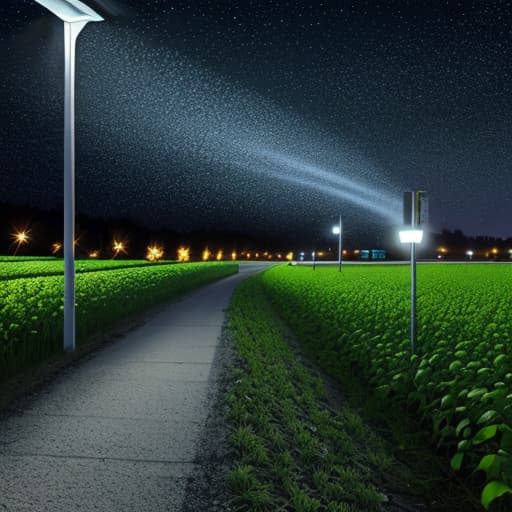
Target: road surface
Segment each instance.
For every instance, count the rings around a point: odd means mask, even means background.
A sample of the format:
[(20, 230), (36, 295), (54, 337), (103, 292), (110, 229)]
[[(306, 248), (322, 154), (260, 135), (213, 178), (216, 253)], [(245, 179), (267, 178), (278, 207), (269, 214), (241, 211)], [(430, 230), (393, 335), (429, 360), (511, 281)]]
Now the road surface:
[(259, 264), (241, 265), (240, 273), (204, 287), (163, 308), (146, 323), (81, 362), (62, 371), (53, 382), (15, 403), (0, 416), (0, 511), (19, 512), (126, 511), (181, 511), (188, 478), (197, 467), (197, 450), (209, 410), (208, 387), (216, 384), (211, 379), (214, 358), (232, 291), (241, 280), (266, 266)]

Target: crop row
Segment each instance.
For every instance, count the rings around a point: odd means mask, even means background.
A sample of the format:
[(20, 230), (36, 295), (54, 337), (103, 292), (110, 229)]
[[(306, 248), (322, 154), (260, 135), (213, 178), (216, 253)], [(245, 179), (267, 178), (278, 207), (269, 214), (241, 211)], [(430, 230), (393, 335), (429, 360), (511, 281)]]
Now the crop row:
[[(29, 277), (37, 277), (62, 275), (64, 271), (64, 264), (63, 259), (55, 259), (37, 260), (26, 260), (16, 261), (10, 260), (7, 262), (0, 260), (0, 280), (13, 279)], [(139, 267), (149, 265), (159, 265), (174, 264), (175, 262), (171, 260), (167, 261), (151, 262), (144, 260), (76, 260), (75, 265), (76, 272), (78, 273), (125, 268)]]
[(17, 256), (11, 255), (0, 255), (0, 263), (4, 263), (8, 262), (11, 263), (17, 263), (27, 261), (49, 261), (56, 260), (55, 256), (23, 256), (15, 255)]
[[(109, 326), (126, 315), (138, 312), (200, 285), (236, 272), (239, 267), (235, 264), (201, 263), (177, 265), (161, 265), (84, 273), (77, 275), (76, 290), (77, 342)], [(7, 378), (23, 368), (61, 350), (63, 330), (63, 276), (58, 276), (29, 278), (4, 281), (0, 290), (0, 378)]]
[[(381, 474), (397, 476), (394, 469), (396, 462), (388, 454), (381, 440), (365, 426), (360, 417), (346, 405), (337, 409), (328, 403), (322, 378), (302, 363), (288, 343), (289, 332), (278, 319), (265, 295), (259, 275), (245, 280), (235, 292), (230, 305), (227, 334), (234, 341), (240, 360), (232, 372), (231, 385), (226, 397), (229, 409), (228, 417), (233, 428), (231, 439), (234, 461), (228, 480), (232, 495), (231, 503), (233, 510), (242, 511), (349, 512), (354, 511), (381, 512), (387, 497), (383, 494)], [(411, 487), (409, 481), (407, 487), (410, 493)]]
[[(417, 415), (429, 429), (436, 446), (452, 456), (452, 468), (482, 469), (488, 479), (482, 494), (482, 504), (487, 507), (499, 496), (512, 494), (512, 302), (510, 294), (512, 283), (512, 267), (505, 265), (421, 265), (418, 269), (418, 329), (417, 354), (411, 354), (408, 336), (409, 324), (409, 268), (393, 266), (346, 267), (341, 274), (330, 268), (279, 267), (271, 269), (263, 275), (266, 290), (280, 313), (298, 335), (308, 349), (329, 372), (342, 378), (351, 371), (363, 376), (379, 395), (402, 404), (404, 409), (417, 411)], [(506, 496), (496, 507), (511, 507)]]

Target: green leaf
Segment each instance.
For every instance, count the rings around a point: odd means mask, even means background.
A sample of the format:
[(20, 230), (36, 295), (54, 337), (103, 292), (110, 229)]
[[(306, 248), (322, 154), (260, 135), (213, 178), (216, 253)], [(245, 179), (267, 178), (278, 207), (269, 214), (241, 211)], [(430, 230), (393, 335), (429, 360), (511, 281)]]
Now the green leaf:
[(498, 412), (494, 410), (489, 410), (485, 412), (484, 412), (477, 421), (477, 424), (482, 424), (492, 420), (499, 416)]
[(494, 360), (494, 366), (498, 366), (501, 364), (506, 362), (507, 358), (508, 357), (504, 354), (500, 354), (502, 355), (498, 355)]
[(500, 474), (502, 471), (502, 465), (506, 460), (504, 457), (496, 454), (490, 454), (483, 456), (476, 470), (481, 470), (485, 472), (488, 480), (492, 480), (500, 476)]
[(471, 442), (468, 440), (463, 440), (459, 442), (457, 446), (458, 451), (466, 451), (470, 449), (471, 447)]
[(495, 423), (494, 425), (490, 425), (483, 428), (479, 430), (473, 439), (473, 444), (480, 444), (491, 439), (496, 435), (497, 431), (497, 426)]
[(458, 360), (454, 360), (449, 366), (449, 370), (451, 371), (455, 371), (459, 369), (463, 366), (462, 362)]
[(479, 397), (483, 395), (488, 392), (487, 388), (476, 388), (469, 392), (467, 396), (469, 399)]
[(481, 460), (477, 468), (477, 470), (482, 470), (486, 472), (488, 471), (496, 460), (496, 454), (488, 454), (490, 455), (485, 455)]
[(508, 485), (501, 481), (490, 481), (484, 488), (482, 492), (481, 498), (481, 502), (485, 509), (488, 509), (491, 503), (496, 499), (500, 497), (506, 493), (512, 494), (512, 489)]
[(450, 463), (453, 470), (457, 471), (460, 470), (464, 456), (464, 452), (457, 452), (452, 458)]
[(451, 407), (454, 401), (454, 397), (451, 395), (445, 395), (441, 400), (441, 405), (440, 403), (441, 409), (445, 409), (446, 408)]
[(459, 436), (461, 431), (471, 424), (469, 423), (471, 423), (469, 418), (465, 418), (459, 422), (456, 428), (456, 435)]

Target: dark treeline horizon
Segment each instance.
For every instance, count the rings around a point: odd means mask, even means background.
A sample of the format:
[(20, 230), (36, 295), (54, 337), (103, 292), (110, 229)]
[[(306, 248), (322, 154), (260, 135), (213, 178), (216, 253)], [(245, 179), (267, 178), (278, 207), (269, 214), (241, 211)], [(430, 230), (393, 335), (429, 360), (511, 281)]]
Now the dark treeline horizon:
[[(214, 252), (223, 249), (227, 260), (232, 251), (245, 252), (268, 251), (274, 253), (283, 253), (316, 250), (327, 251), (325, 257), (337, 257), (337, 238), (325, 234), (310, 238), (305, 233), (303, 239), (274, 237), (270, 232), (265, 236), (219, 229), (214, 231), (188, 231), (178, 232), (163, 228), (151, 228), (128, 218), (96, 218), (77, 212), (76, 220), (77, 258), (84, 258), (92, 251), (99, 251), (99, 258), (109, 258), (113, 256), (112, 245), (114, 240), (124, 241), (127, 246), (127, 258), (144, 258), (148, 245), (157, 244), (164, 247), (166, 259), (175, 259), (177, 248), (181, 246), (190, 247), (192, 259), (200, 259), (202, 250), (207, 247)], [(57, 242), (62, 243), (63, 223), (63, 212), (58, 210), (44, 210), (25, 205), (0, 203), (0, 254), (14, 254), (15, 244), (12, 236), (15, 232), (27, 230), (31, 241), (19, 249), (17, 254), (24, 255), (44, 256), (52, 254), (52, 245)], [(474, 252), (473, 259), (499, 260), (510, 259), (512, 247), (512, 238), (498, 238), (485, 235), (467, 236), (459, 229), (452, 230), (444, 229), (439, 233), (427, 233), (425, 244), (419, 247), (419, 258), (465, 259), (468, 249)], [(389, 259), (404, 259), (407, 255), (407, 249), (397, 243), (390, 227), (387, 237), (378, 237), (389, 242), (375, 241), (370, 238), (355, 239), (345, 236), (344, 247), (349, 251), (347, 258), (354, 259), (353, 251), (357, 249), (385, 249)], [(62, 250), (55, 255), (62, 256)]]

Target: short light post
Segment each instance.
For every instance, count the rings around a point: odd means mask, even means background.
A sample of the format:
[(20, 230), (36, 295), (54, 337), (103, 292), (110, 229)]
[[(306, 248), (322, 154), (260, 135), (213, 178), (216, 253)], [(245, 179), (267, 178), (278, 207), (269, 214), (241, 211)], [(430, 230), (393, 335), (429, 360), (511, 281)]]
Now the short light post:
[(312, 260), (313, 266), (313, 270), (316, 270), (316, 251), (313, 251), (312, 254)]
[(332, 233), (338, 235), (338, 262), (339, 272), (343, 271), (342, 270), (342, 253), (343, 255), (342, 246), (342, 219), (340, 215), (339, 221), (339, 225), (335, 225), (332, 229)]
[(88, 22), (103, 21), (102, 17), (92, 9), (79, 0), (34, 0), (38, 3), (49, 10), (64, 22), (64, 47), (65, 51), (64, 92), (64, 239), (63, 243), (64, 251), (64, 340), (63, 345), (65, 351), (74, 351), (76, 346), (75, 317), (75, 253), (74, 249), (75, 229), (75, 53), (77, 37)]
[(467, 249), (466, 254), (469, 260), (469, 262), (471, 262), (473, 257), (474, 253), (472, 250), (468, 250)]
[(410, 340), (412, 353), (415, 353), (416, 343), (416, 244), (422, 243), (423, 237), (423, 231), (420, 226), (426, 223), (428, 214), (428, 206), (426, 193), (422, 191), (417, 191), (413, 192), (404, 192), (404, 229), (399, 231), (400, 242), (410, 244), (410, 260), (411, 274), (410, 293), (411, 297), (410, 320)]

